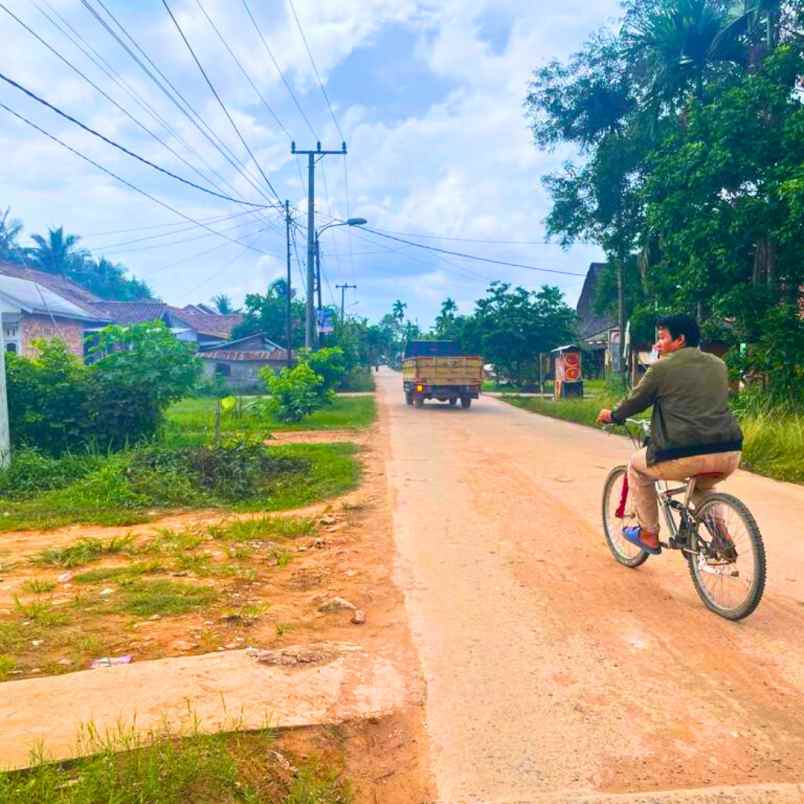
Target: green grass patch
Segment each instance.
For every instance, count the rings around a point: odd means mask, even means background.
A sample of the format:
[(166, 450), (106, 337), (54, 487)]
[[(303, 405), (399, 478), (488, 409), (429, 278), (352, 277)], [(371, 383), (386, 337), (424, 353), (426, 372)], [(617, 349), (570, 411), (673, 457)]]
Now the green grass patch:
[(595, 422), (598, 413), (602, 407), (612, 407), (615, 403), (615, 399), (603, 395), (590, 399), (568, 399), (556, 400), (537, 397), (528, 397), (512, 395), (505, 395), (503, 400), (519, 408), (543, 415), (590, 426), (597, 426)]
[(56, 582), (42, 579), (30, 579), (23, 584), (23, 589), (27, 592), (33, 594), (45, 594), (54, 590), (57, 586)]
[(0, 681), (6, 680), (12, 671), (16, 669), (16, 661), (11, 657), (3, 655), (0, 655)]
[(70, 568), (95, 561), (105, 556), (118, 554), (131, 549), (133, 540), (131, 536), (115, 537), (107, 540), (89, 539), (82, 539), (64, 548), (50, 548), (39, 553), (31, 559), (35, 563)]
[(0, 654), (16, 653), (31, 637), (29, 629), (27, 629), (18, 622), (12, 621), (0, 622)]
[(164, 579), (155, 581), (134, 580), (121, 587), (120, 598), (113, 607), (116, 612), (133, 614), (138, 616), (169, 615), (183, 614), (210, 604), (217, 598), (217, 591), (210, 587), (200, 586), (193, 583), (181, 583)]
[(105, 567), (87, 571), (74, 576), (73, 581), (80, 584), (89, 584), (110, 581), (123, 581), (133, 579), (146, 574), (156, 574), (164, 571), (164, 567), (158, 560), (148, 562), (138, 562), (118, 567)]
[(314, 759), (303, 761), (294, 775), (281, 767), (271, 749), (276, 741), (270, 732), (194, 735), (183, 738), (164, 736), (139, 737), (125, 733), (104, 739), (91, 732), (84, 741), (93, 756), (72, 762), (48, 763), (41, 759), (29, 770), (0, 774), (0, 799), (6, 804), (97, 804), (102, 801), (120, 804), (188, 804), (222, 804), (272, 802), (299, 804), (349, 804), (353, 799), (349, 784), (338, 770)]
[(741, 416), (741, 425), (744, 437), (742, 460), (743, 467), (774, 479), (804, 484), (804, 414), (779, 412), (775, 413), (765, 412)]
[(297, 517), (276, 517), (267, 516), (251, 519), (235, 520), (211, 526), (208, 531), (209, 535), (216, 540), (240, 542), (257, 541), (268, 539), (290, 539), (312, 534), (315, 530), (315, 521), (309, 518)]
[[(344, 444), (294, 445), (267, 447), (260, 442), (227, 440), (220, 444), (174, 448), (151, 446), (112, 456), (98, 469), (63, 488), (30, 494), (26, 499), (4, 500), (0, 506), (0, 532), (77, 524), (115, 524), (146, 521), (167, 510), (190, 507), (231, 508), (248, 511), (276, 511), (310, 503), (350, 489), (358, 482), (359, 470), (353, 446)], [(90, 540), (70, 551), (52, 550), (39, 555), (40, 562), (68, 567), (94, 560), (106, 552)]]
[(23, 603), (19, 598), (15, 596), (15, 608), (21, 617), (38, 625), (44, 628), (58, 627), (69, 623), (69, 617), (65, 612), (57, 610), (48, 602), (40, 600), (34, 600), (28, 603)]
[[(225, 414), (221, 417), (221, 435), (267, 438), (271, 432), (338, 429), (362, 429), (371, 425), (376, 417), (376, 403), (373, 397), (350, 397), (338, 396), (332, 404), (310, 415), (300, 422), (292, 423), (281, 422), (255, 405), (250, 407), (250, 401), (258, 398), (247, 398), (240, 412)], [(216, 400), (208, 398), (189, 398), (176, 403), (168, 409), (162, 435), (165, 443), (170, 445), (193, 444), (205, 441), (215, 433), (215, 422)]]

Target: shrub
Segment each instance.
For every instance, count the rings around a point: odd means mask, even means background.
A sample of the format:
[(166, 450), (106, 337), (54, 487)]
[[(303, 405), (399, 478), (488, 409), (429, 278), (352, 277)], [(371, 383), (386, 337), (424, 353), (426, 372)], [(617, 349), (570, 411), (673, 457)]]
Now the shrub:
[(104, 457), (95, 453), (67, 454), (58, 459), (47, 455), (34, 448), (21, 448), (16, 450), (9, 466), (4, 470), (0, 470), (0, 496), (12, 498), (23, 498), (33, 493), (61, 488), (89, 474), (102, 464)]
[(333, 390), (340, 385), (346, 374), (347, 370), (346, 360), (343, 350), (338, 347), (327, 347), (314, 352), (303, 352), (301, 356), (302, 362), (307, 364), (314, 372), (322, 378), (324, 393)]
[(303, 362), (291, 369), (284, 368), (277, 376), (269, 369), (262, 369), (261, 375), (272, 397), (268, 404), (273, 415), (279, 420), (285, 422), (297, 422), (325, 405), (333, 393), (325, 388), (324, 380), (307, 363)]
[(12, 445), (35, 447), (52, 455), (81, 450), (88, 445), (116, 449), (152, 436), (156, 431), (169, 404), (185, 395), (193, 386), (200, 371), (200, 364), (188, 345), (177, 340), (160, 321), (127, 327), (111, 326), (101, 331), (93, 353), (100, 357), (94, 365), (84, 366), (59, 339), (36, 342), (40, 354), (33, 359), (9, 354), (7, 376)]

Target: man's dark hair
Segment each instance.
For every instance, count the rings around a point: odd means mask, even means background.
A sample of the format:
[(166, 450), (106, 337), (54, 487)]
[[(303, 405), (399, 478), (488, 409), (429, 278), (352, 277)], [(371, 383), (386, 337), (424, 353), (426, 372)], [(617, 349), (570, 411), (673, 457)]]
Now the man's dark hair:
[(700, 331), (698, 323), (693, 317), (685, 314), (675, 314), (661, 317), (657, 321), (657, 327), (667, 329), (675, 340), (684, 334), (687, 347), (697, 347), (700, 342)]

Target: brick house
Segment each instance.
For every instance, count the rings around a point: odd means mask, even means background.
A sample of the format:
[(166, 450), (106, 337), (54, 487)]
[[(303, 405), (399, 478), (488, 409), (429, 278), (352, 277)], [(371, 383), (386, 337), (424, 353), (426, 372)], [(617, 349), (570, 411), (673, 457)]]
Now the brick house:
[(29, 357), (38, 354), (33, 342), (37, 340), (57, 337), (65, 342), (72, 353), (83, 360), (84, 354), (84, 336), (86, 331), (107, 324), (108, 320), (90, 307), (86, 298), (94, 298), (92, 294), (64, 278), (14, 265), (0, 263), (0, 318), (3, 330), (3, 339), (6, 351), (18, 353)]

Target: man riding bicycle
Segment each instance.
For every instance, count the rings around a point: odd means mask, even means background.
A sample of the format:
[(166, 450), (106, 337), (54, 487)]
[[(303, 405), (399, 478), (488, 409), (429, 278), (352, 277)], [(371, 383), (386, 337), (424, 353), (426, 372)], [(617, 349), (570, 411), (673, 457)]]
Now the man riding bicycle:
[(670, 315), (657, 321), (660, 360), (650, 367), (631, 395), (614, 410), (602, 409), (597, 416), (597, 422), (622, 424), (625, 419), (653, 405), (650, 439), (647, 446), (632, 454), (628, 468), (628, 489), (633, 493), (638, 525), (623, 528), (623, 537), (649, 553), (659, 553), (659, 520), (655, 480), (681, 481), (697, 475), (693, 504), (698, 505), (705, 492), (713, 489), (716, 483), (732, 474), (739, 467), (742, 445), (742, 434), (738, 423), (728, 408), (728, 376), (725, 364), (717, 356), (699, 351), (700, 333), (696, 319), (686, 315)]

